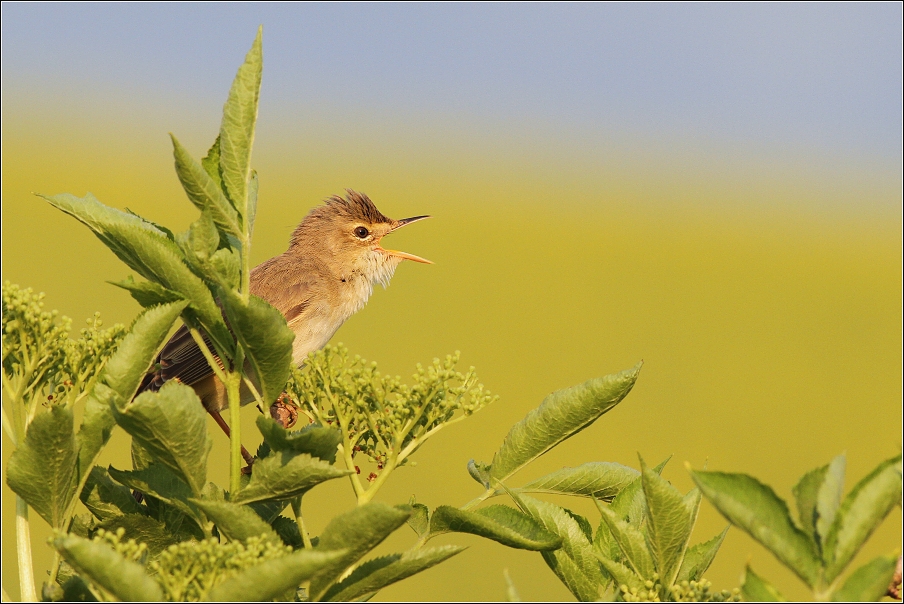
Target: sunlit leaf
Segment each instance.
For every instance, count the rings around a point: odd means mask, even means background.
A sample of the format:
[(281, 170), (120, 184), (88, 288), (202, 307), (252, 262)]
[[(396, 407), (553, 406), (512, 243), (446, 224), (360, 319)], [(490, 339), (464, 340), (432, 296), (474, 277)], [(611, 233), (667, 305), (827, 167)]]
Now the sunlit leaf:
[(704, 495), (729, 521), (745, 531), (762, 544), (810, 586), (815, 585), (819, 577), (821, 565), (814, 550), (814, 544), (807, 534), (795, 526), (790, 517), (787, 505), (771, 488), (748, 475), (705, 471), (690, 471), (691, 475)]
[(451, 545), (422, 549), (382, 557), (366, 562), (352, 572), (349, 576), (333, 586), (323, 597), (322, 601), (353, 601), (427, 569), (463, 551), (464, 547)]
[(336, 458), (338, 446), (342, 438), (341, 432), (337, 429), (314, 424), (309, 425), (299, 430), (288, 431), (273, 419), (265, 416), (260, 416), (255, 420), (258, 428), (273, 452), (292, 451), (296, 453), (306, 453), (333, 464)]
[(246, 569), (213, 588), (208, 595), (208, 600), (218, 602), (246, 602), (271, 600), (299, 586), (302, 582), (316, 578), (320, 574), (332, 569), (345, 552), (337, 551), (301, 550)]
[(246, 503), (271, 500), (286, 500), (303, 494), (312, 487), (325, 481), (346, 476), (352, 472), (337, 468), (327, 462), (306, 454), (298, 454), (291, 451), (286, 451), (279, 453), (272, 453), (267, 457), (254, 463), (250, 483), (230, 500), (234, 503)]
[(262, 537), (276, 544), (280, 544), (281, 540), (274, 530), (260, 516), (247, 506), (239, 505), (225, 501), (212, 501), (193, 499), (192, 503), (203, 510), (209, 519), (215, 523), (219, 531), (231, 540), (244, 541), (251, 537)]
[(512, 493), (512, 497), (523, 511), (533, 517), (548, 531), (562, 538), (562, 545), (560, 549), (542, 552), (543, 558), (568, 589), (581, 601), (594, 601), (600, 598), (608, 583), (594, 554), (591, 544), (577, 521), (561, 507), (523, 495)]
[(224, 195), (219, 179), (214, 179), (188, 152), (172, 134), (171, 136), (174, 149), (174, 156), (177, 175), (190, 201), (203, 213), (209, 214), (218, 228), (225, 233), (230, 233), (238, 237), (242, 235), (235, 209)]
[(633, 368), (616, 374), (590, 380), (582, 384), (557, 391), (547, 396), (541, 405), (533, 410), (510, 430), (499, 450), (495, 455), (489, 471), (491, 478), (503, 482), (525, 465), (585, 428), (620, 402), (632, 388), (640, 371), (641, 362)]
[(145, 278), (178, 293), (191, 303), (182, 314), (190, 324), (201, 326), (225, 351), (232, 348), (233, 340), (210, 291), (203, 281), (189, 269), (183, 260), (180, 248), (162, 232), (147, 221), (104, 205), (89, 193), (85, 198), (78, 198), (68, 193), (54, 196), (41, 196), (57, 208), (74, 217), (90, 228), (98, 238), (126, 264)]
[(569, 467), (563, 468), (532, 481), (520, 488), (519, 492), (529, 492), (575, 495), (591, 497), (605, 501), (610, 501), (624, 488), (641, 475), (638, 471), (618, 463), (608, 462), (589, 462), (573, 468)]
[(826, 581), (833, 581), (847, 566), (864, 543), (896, 504), (900, 503), (902, 488), (902, 459), (901, 454), (885, 461), (859, 482), (843, 500), (825, 539), (824, 558), (827, 562), (825, 573)]
[(343, 554), (327, 572), (312, 581), (310, 588), (310, 595), (313, 600), (318, 600), (332, 583), (341, 577), (349, 568), (397, 529), (406, 523), (411, 513), (410, 509), (401, 509), (380, 503), (371, 502), (334, 517), (321, 534), (319, 544), (315, 551), (344, 550)]
[(545, 529), (540, 522), (516, 509), (503, 505), (495, 505), (472, 511), (463, 510), (449, 506), (440, 506), (433, 512), (430, 522), (430, 533), (457, 532), (476, 534), (513, 548), (539, 551), (556, 549), (562, 545), (562, 537)]
[(262, 31), (260, 28), (251, 49), (248, 53), (233, 82), (224, 109), (219, 138), (219, 157), (220, 175), (227, 195), (244, 218), (248, 218), (248, 183), (251, 175), (250, 160), (257, 118), (262, 69)]
[(885, 555), (876, 558), (860, 567), (851, 574), (840, 589), (833, 594), (833, 601), (842, 602), (873, 602), (878, 601), (885, 595), (894, 576), (898, 561), (898, 555)]
[(282, 313), (260, 298), (251, 295), (247, 301), (234, 292), (223, 290), (222, 301), (231, 327), (242, 345), (260, 384), (260, 393), (265, 401), (276, 401), (282, 392), (290, 375), (292, 358), (292, 344), (294, 340), (294, 333), (287, 325), (286, 320)]
[(81, 501), (95, 517), (102, 521), (127, 514), (145, 514), (144, 510), (136, 501), (128, 488), (114, 482), (106, 470), (98, 466), (91, 468), (87, 481), (80, 494)]
[(675, 580), (676, 583), (683, 581), (699, 580), (710, 566), (716, 555), (730, 527), (726, 527), (720, 534), (705, 542), (697, 544), (688, 548), (686, 552), (679, 572)]
[(25, 438), (13, 452), (9, 460), (6, 473), (7, 485), (54, 528), (62, 529), (67, 508), (76, 494), (78, 450), (74, 430), (74, 420), (72, 410), (62, 406), (53, 406), (49, 411), (37, 414), (28, 427)]
[(764, 579), (753, 572), (749, 565), (748, 565), (742, 578), (741, 593), (744, 600), (750, 602), (780, 602), (787, 601), (778, 591), (776, 588)]
[(133, 402), (123, 409), (114, 412), (118, 424), (158, 461), (184, 480), (195, 496), (199, 496), (206, 483), (207, 458), (212, 442), (207, 432), (205, 409), (193, 389), (175, 381), (166, 383), (158, 392), (142, 392)]
[(154, 580), (146, 574), (144, 567), (137, 563), (125, 559), (108, 545), (69, 535), (54, 540), (54, 546), (79, 573), (104, 589), (120, 600), (128, 602), (155, 601), (163, 601), (163, 592)]
[(642, 481), (648, 509), (648, 522), (649, 548), (655, 561), (662, 585), (671, 587), (680, 568), (696, 517), (697, 506), (699, 502), (699, 493), (692, 493), (693, 497), (687, 503), (679, 491), (672, 486), (655, 471), (647, 467), (641, 459), (642, 469)]

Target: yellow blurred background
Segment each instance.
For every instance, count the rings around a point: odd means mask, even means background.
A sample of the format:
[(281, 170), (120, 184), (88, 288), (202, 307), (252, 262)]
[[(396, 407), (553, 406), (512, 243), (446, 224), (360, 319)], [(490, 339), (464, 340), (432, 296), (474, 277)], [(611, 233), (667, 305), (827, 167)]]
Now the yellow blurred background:
[[(323, 105), (297, 108), (301, 116), (267, 105), (267, 68), (253, 164), (260, 174), (261, 190), (253, 253), (257, 263), (285, 249), (291, 229), (318, 201), (347, 187), (363, 191), (391, 218), (430, 213), (434, 218), (392, 235), (392, 247), (432, 259), (436, 265), (403, 264), (386, 291), (378, 290), (363, 311), (348, 321), (333, 339), (392, 373), (409, 376), (416, 364), (458, 350), (500, 400), (472, 418), (441, 433), (415, 455), (416, 466), (399, 470), (376, 499), (391, 503), (464, 504), (482, 491), (466, 472), (468, 459), (489, 462), (510, 427), (553, 390), (645, 362), (636, 387), (619, 407), (521, 472), (515, 485), (561, 467), (592, 461), (616, 461), (636, 468), (638, 452), (651, 464), (674, 455), (663, 475), (684, 492), (692, 487), (683, 464), (755, 475), (790, 500), (790, 488), (803, 473), (846, 452), (849, 488), (882, 460), (900, 452), (902, 412), (902, 250), (900, 169), (896, 157), (822, 153), (674, 134), (653, 139), (627, 131), (591, 132), (578, 125), (558, 127), (515, 116), (496, 123), (426, 111), (391, 118)], [(3, 99), (2, 278), (47, 293), (46, 304), (80, 323), (98, 310), (107, 324), (130, 321), (140, 309), (125, 292), (105, 283), (131, 273), (85, 228), (31, 194), (92, 193), (109, 206), (127, 207), (178, 232), (196, 217), (175, 179), (167, 134), (170, 130), (200, 159), (216, 134), (228, 77), (217, 102), (190, 94), (165, 99), (107, 90), (101, 104), (79, 91), (62, 100), (31, 89)], [(436, 541), (469, 545), (469, 549), (446, 563), (381, 591), (376, 600), (499, 600), (505, 598), (504, 568), (525, 600), (572, 600), (537, 553), (514, 550), (469, 535), (446, 535)], [(791, 599), (807, 596), (800, 582), (746, 535), (732, 529), (707, 576), (718, 589), (736, 587), (746, 561)], [(303, 503), (314, 534), (338, 511), (354, 505), (349, 484), (337, 482), (314, 488)], [(16, 599), (14, 496), (3, 481), (2, 586)], [(858, 564), (901, 545), (901, 510), (897, 507), (854, 562)], [(38, 586), (50, 562), (47, 526), (32, 512), (33, 539)], [(210, 423), (214, 440), (212, 481), (228, 482), (227, 440)], [(692, 542), (707, 540), (727, 523), (705, 502)], [(128, 439), (117, 431), (101, 462), (128, 468)], [(415, 538), (404, 528), (379, 549), (382, 554), (405, 549)], [(249, 450), (258, 444), (253, 408), (244, 409), (243, 432)], [(598, 523), (598, 515), (586, 500), (553, 499)], [(3, 478), (11, 444), (3, 435)]]

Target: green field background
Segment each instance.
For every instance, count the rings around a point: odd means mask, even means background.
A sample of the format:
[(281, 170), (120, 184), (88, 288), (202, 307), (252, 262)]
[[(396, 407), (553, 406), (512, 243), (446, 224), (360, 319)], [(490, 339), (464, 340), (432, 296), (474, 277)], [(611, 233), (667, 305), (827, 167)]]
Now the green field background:
[[(848, 486), (900, 449), (902, 412), (901, 175), (894, 161), (814, 160), (805, 153), (778, 155), (752, 148), (741, 153), (682, 139), (649, 141), (614, 132), (606, 140), (509, 121), (502, 125), (461, 124), (427, 113), (392, 122), (315, 106), (304, 118), (269, 110), (264, 102), (254, 159), (262, 183), (253, 252), (256, 263), (285, 250), (291, 229), (319, 200), (349, 187), (366, 192), (391, 218), (430, 213), (434, 218), (392, 235), (387, 245), (435, 260), (435, 265), (403, 264), (385, 292), (379, 287), (365, 309), (348, 321), (333, 339), (392, 373), (410, 375), (416, 364), (460, 349), (464, 366), (474, 365), (486, 386), (501, 397), (494, 405), (433, 438), (414, 458), (418, 465), (398, 470), (376, 499), (389, 503), (463, 504), (482, 491), (465, 470), (469, 458), (489, 462), (511, 426), (556, 389), (645, 362), (636, 387), (615, 410), (523, 471), (516, 482), (589, 461), (614, 461), (637, 467), (638, 452), (651, 464), (673, 455), (663, 475), (684, 492), (692, 487), (684, 465), (753, 474), (788, 498), (797, 477), (844, 451), (848, 457)], [(95, 108), (88, 96), (60, 101), (34, 93), (4, 101), (2, 211), (3, 278), (47, 293), (46, 304), (73, 318), (76, 327), (98, 310), (107, 323), (131, 321), (139, 308), (125, 292), (105, 283), (131, 274), (89, 231), (31, 193), (93, 193), (106, 204), (126, 208), (180, 231), (196, 216), (174, 176), (167, 132), (172, 131), (200, 158), (217, 132), (220, 107), (186, 95), (164, 106), (122, 94)], [(468, 535), (446, 535), (437, 541), (470, 546), (453, 560), (378, 593), (377, 600), (497, 600), (505, 598), (504, 568), (525, 600), (571, 600), (538, 554), (514, 550)], [(708, 576), (717, 588), (735, 588), (747, 560), (790, 598), (806, 596), (797, 580), (745, 534), (732, 529)], [(316, 488), (304, 501), (314, 534), (337, 512), (355, 505), (349, 484), (337, 482)], [(13, 496), (3, 480), (2, 586), (17, 598)], [(898, 507), (857, 558), (858, 563), (901, 546), (901, 511)], [(47, 526), (33, 513), (33, 541), (39, 585), (50, 562)], [(212, 481), (228, 483), (227, 441), (211, 422), (214, 439)], [(727, 523), (705, 502), (692, 541), (707, 540)], [(101, 463), (128, 467), (128, 440), (117, 431)], [(387, 554), (413, 544), (414, 534), (404, 528), (379, 549)], [(245, 446), (257, 446), (253, 407), (243, 410)], [(599, 517), (586, 500), (553, 499), (597, 521)], [(12, 445), (3, 435), (4, 472)]]

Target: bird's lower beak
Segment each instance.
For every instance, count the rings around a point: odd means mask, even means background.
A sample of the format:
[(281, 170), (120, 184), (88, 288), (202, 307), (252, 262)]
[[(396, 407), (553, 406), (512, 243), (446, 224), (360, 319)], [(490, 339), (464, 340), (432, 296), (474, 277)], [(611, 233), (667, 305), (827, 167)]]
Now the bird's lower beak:
[[(415, 255), (400, 251), (378, 248), (384, 253), (390, 256), (394, 256), (403, 259), (411, 260), (417, 262), (429, 264), (433, 264), (433, 262), (424, 258)], [(390, 230), (392, 232), (411, 223), (425, 219), (430, 218), (430, 215), (422, 215), (399, 220), (394, 223)]]

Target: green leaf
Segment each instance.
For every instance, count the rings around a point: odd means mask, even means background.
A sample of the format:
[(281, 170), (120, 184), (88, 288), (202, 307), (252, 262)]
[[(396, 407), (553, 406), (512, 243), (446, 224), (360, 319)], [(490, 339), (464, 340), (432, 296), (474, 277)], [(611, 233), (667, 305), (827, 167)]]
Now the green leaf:
[(140, 218), (106, 206), (89, 193), (82, 199), (69, 194), (55, 196), (40, 196), (57, 208), (74, 217), (90, 228), (98, 238), (131, 268), (147, 279), (178, 293), (192, 304), (182, 312), (185, 320), (194, 326), (201, 326), (223, 350), (232, 349), (234, 341), (223, 319), (222, 314), (207, 286), (184, 262), (180, 248), (157, 228)]
[[(624, 488), (613, 500), (609, 508), (614, 512), (622, 519), (638, 527), (646, 520), (647, 508), (645, 495), (643, 491), (643, 483), (642, 479), (639, 475), (635, 480)], [(653, 469), (657, 474), (661, 473), (671, 457), (670, 455)]]
[(61, 406), (53, 406), (49, 411), (37, 414), (28, 427), (24, 441), (13, 452), (9, 460), (6, 479), (10, 488), (34, 509), (52, 528), (63, 529), (67, 510), (76, 493), (78, 450), (74, 430), (74, 422), (72, 410)]
[(162, 304), (184, 300), (183, 296), (177, 292), (168, 289), (156, 283), (149, 281), (136, 282), (131, 275), (127, 279), (118, 282), (108, 281), (108, 283), (121, 288), (127, 290), (130, 294), (142, 307), (147, 308)]
[(101, 403), (115, 403), (117, 407), (122, 407), (133, 398), (142, 380), (152, 365), (159, 350), (164, 343), (171, 327), (189, 302), (178, 301), (146, 309), (138, 316), (122, 340), (114, 353), (106, 363), (99, 381), (117, 395), (117, 399), (111, 399), (108, 392), (103, 396), (96, 392)]
[(195, 496), (199, 496), (206, 483), (206, 468), (207, 458), (212, 442), (206, 430), (206, 411), (193, 389), (180, 383), (173, 381), (167, 383), (157, 392), (143, 392), (130, 404), (122, 410), (114, 410), (117, 423), (157, 460), (175, 473), (186, 482)]
[(270, 500), (284, 500), (303, 494), (312, 487), (324, 481), (350, 475), (351, 471), (336, 468), (329, 463), (306, 454), (299, 454), (289, 451), (278, 453), (272, 453), (267, 457), (255, 462), (249, 484), (231, 499), (233, 503), (246, 503)]
[(176, 236), (176, 241), (188, 263), (202, 279), (206, 278), (210, 281), (210, 276), (203, 273), (203, 269), (208, 268), (209, 263), (220, 242), (220, 235), (213, 220), (208, 213), (202, 213), (200, 217), (190, 225), (189, 230)]
[(237, 288), (239, 284), (241, 275), (241, 266), (240, 255), (231, 248), (221, 248), (214, 253), (210, 259), (210, 269), (215, 272), (218, 282), (223, 284), (223, 286), (232, 289)]
[(222, 299), (229, 323), (243, 347), (261, 387), (261, 394), (264, 401), (276, 401), (282, 392), (290, 375), (292, 358), (293, 331), (288, 327), (284, 315), (262, 299), (252, 295), (247, 301), (234, 292), (222, 289)]
[(816, 530), (817, 508), (817, 500), (820, 488), (825, 480), (828, 469), (828, 464), (805, 473), (792, 489), (796, 501), (800, 523), (805, 532), (810, 535), (817, 546), (821, 546), (820, 538)]
[(407, 523), (416, 533), (420, 538), (430, 531), (431, 523), (431, 517), (429, 509), (426, 505), (414, 502), (414, 496), (409, 504), (412, 509), (412, 513)]
[(606, 501), (612, 501), (617, 494), (640, 475), (638, 471), (618, 463), (606, 462), (590, 462), (574, 468), (567, 467), (537, 479), (520, 488), (519, 492), (527, 492), (574, 495), (592, 497)]
[(207, 174), (215, 183), (220, 190), (225, 194), (220, 173), (220, 153), (219, 146), (220, 140), (219, 134), (210, 148), (207, 155), (201, 160), (201, 164)]
[(679, 570), (687, 548), (696, 515), (699, 493), (694, 494), (687, 505), (681, 493), (646, 465), (641, 458), (643, 488), (648, 508), (648, 522), (649, 548), (660, 576), (660, 583), (668, 588), (673, 584)]
[(301, 549), (305, 547), (296, 521), (284, 516), (278, 515), (272, 522), (271, 526), (280, 538), (284, 544), (291, 546), (294, 549)]
[(753, 572), (748, 564), (742, 578), (741, 593), (744, 601), (753, 602), (779, 602), (788, 601), (777, 591), (778, 590), (764, 579)]
[(537, 551), (558, 549), (564, 540), (557, 534), (551, 532), (530, 516), (508, 506), (502, 505), (494, 505), (474, 511), (468, 511), (448, 506), (440, 506), (434, 512), (430, 521), (430, 533), (457, 532), (475, 534), (513, 548)]
[(80, 494), (81, 501), (95, 517), (102, 521), (126, 514), (145, 514), (144, 509), (136, 501), (129, 489), (119, 484), (114, 483), (107, 471), (103, 467), (96, 466), (91, 469), (85, 485)]
[(533, 410), (509, 431), (499, 451), (495, 454), (489, 473), (492, 479), (503, 482), (525, 465), (585, 428), (620, 402), (632, 388), (637, 378), (642, 363), (638, 363), (634, 368), (616, 374), (590, 380), (582, 384), (554, 392), (548, 396), (539, 407)]
[(573, 594), (581, 601), (596, 601), (602, 596), (607, 582), (590, 543), (578, 522), (562, 508), (550, 503), (512, 492), (511, 495), (521, 509), (542, 524), (545, 529), (563, 539), (562, 548), (552, 551), (543, 551), (541, 555), (553, 571)]
[(423, 571), (463, 551), (464, 547), (452, 545), (415, 550), (383, 557), (368, 561), (353, 571), (349, 576), (333, 586), (323, 597), (321, 601), (354, 601), (396, 582)]
[(320, 536), (320, 541), (316, 551), (342, 550), (345, 552), (328, 571), (311, 582), (310, 595), (312, 601), (317, 601), (331, 584), (344, 574), (351, 566), (380, 543), (390, 534), (407, 522), (411, 513), (409, 509), (401, 509), (380, 503), (372, 502), (334, 517)]
[(637, 575), (633, 570), (621, 563), (602, 555), (595, 551), (597, 558), (603, 567), (613, 580), (618, 589), (622, 585), (626, 585), (629, 589), (633, 588), (639, 591), (645, 588), (645, 579)]
[(231, 540), (244, 541), (251, 537), (258, 537), (262, 536), (267, 540), (278, 545), (283, 543), (275, 531), (249, 507), (225, 501), (207, 501), (193, 498), (193, 503), (204, 511), (210, 520), (216, 524), (219, 531)]
[(78, 443), (78, 469), (79, 483), (77, 490), (82, 492), (91, 470), (101, 451), (110, 438), (115, 421), (111, 406), (123, 407), (133, 396), (166, 337), (170, 328), (186, 305), (186, 300), (147, 309), (140, 314), (104, 368), (94, 389), (87, 398), (82, 423), (76, 438)]
[(256, 171), (252, 169), (248, 190), (248, 201), (245, 219), (248, 224), (248, 233), (250, 238), (253, 230), (256, 215), (259, 187), (259, 179)]
[(163, 593), (157, 583), (146, 574), (144, 567), (137, 563), (127, 560), (117, 553), (108, 545), (73, 536), (67, 536), (54, 539), (54, 546), (63, 556), (80, 574), (109, 592), (121, 601), (163, 601)]
[(730, 527), (724, 529), (720, 534), (705, 542), (697, 544), (688, 548), (686, 552), (679, 572), (675, 580), (676, 584), (682, 581), (696, 581), (700, 579), (709, 567), (714, 559)]
[(197, 520), (201, 526), (201, 516), (192, 498), (193, 492), (187, 484), (162, 464), (154, 463), (141, 470), (129, 471), (118, 470), (111, 466), (108, 470), (113, 479), (148, 496), (153, 497), (176, 508), (181, 512)]
[(873, 602), (881, 600), (886, 593), (894, 576), (898, 561), (898, 555), (885, 555), (876, 558), (862, 566), (851, 574), (845, 582), (842, 588), (833, 594), (832, 599), (837, 602)]
[(188, 152), (171, 133), (174, 150), (174, 156), (177, 175), (190, 201), (204, 214), (208, 214), (221, 232), (232, 234), (238, 237), (242, 236), (237, 213), (224, 194), (218, 177), (214, 179), (204, 167), (194, 160)]
[(901, 501), (902, 481), (902, 458), (900, 454), (895, 457), (884, 461), (856, 485), (843, 501), (825, 539), (824, 558), (826, 562), (825, 577), (830, 582), (840, 575), (864, 543), (896, 504)]
[(225, 190), (242, 217), (248, 218), (248, 183), (250, 176), (250, 160), (257, 118), (262, 69), (262, 27), (258, 32), (252, 47), (248, 53), (234, 80), (224, 109), (219, 138), (219, 170)]
[(302, 582), (315, 579), (324, 572), (328, 572), (343, 557), (344, 551), (301, 550), (246, 569), (213, 588), (207, 595), (207, 600), (217, 602), (236, 602), (269, 601), (298, 587)]
[(631, 524), (620, 518), (618, 514), (602, 504), (596, 503), (601, 515), (614, 541), (617, 545), (627, 563), (637, 575), (646, 579), (650, 579), (656, 570), (654, 559), (648, 549), (644, 536), (639, 527)]
[(155, 558), (172, 545), (180, 542), (179, 534), (167, 530), (166, 525), (144, 514), (128, 514), (111, 518), (101, 523), (99, 527), (115, 533), (120, 527), (125, 530), (124, 539), (133, 539), (137, 542), (147, 544), (149, 558)]
[(846, 459), (843, 454), (838, 456), (829, 464), (823, 481), (818, 491), (817, 498), (815, 525), (820, 544), (829, 533), (840, 505), (843, 493), (846, 464)]
[(476, 481), (488, 489), (490, 488), (490, 473), (489, 475), (490, 466), (481, 462), (476, 462), (472, 458), (467, 465), (467, 469), (470, 476)]
[(271, 450), (276, 452), (289, 451), (297, 453), (305, 453), (331, 463), (335, 463), (338, 446), (342, 438), (341, 432), (337, 429), (322, 426), (318, 424), (311, 424), (300, 430), (288, 431), (273, 419), (265, 416), (258, 416), (256, 423), (266, 443), (270, 446)]
[(706, 498), (733, 524), (745, 531), (769, 550), (812, 588), (819, 579), (821, 565), (814, 550), (813, 542), (805, 532), (795, 526), (790, 517), (787, 505), (771, 488), (748, 475), (727, 473), (689, 470), (692, 477)]

